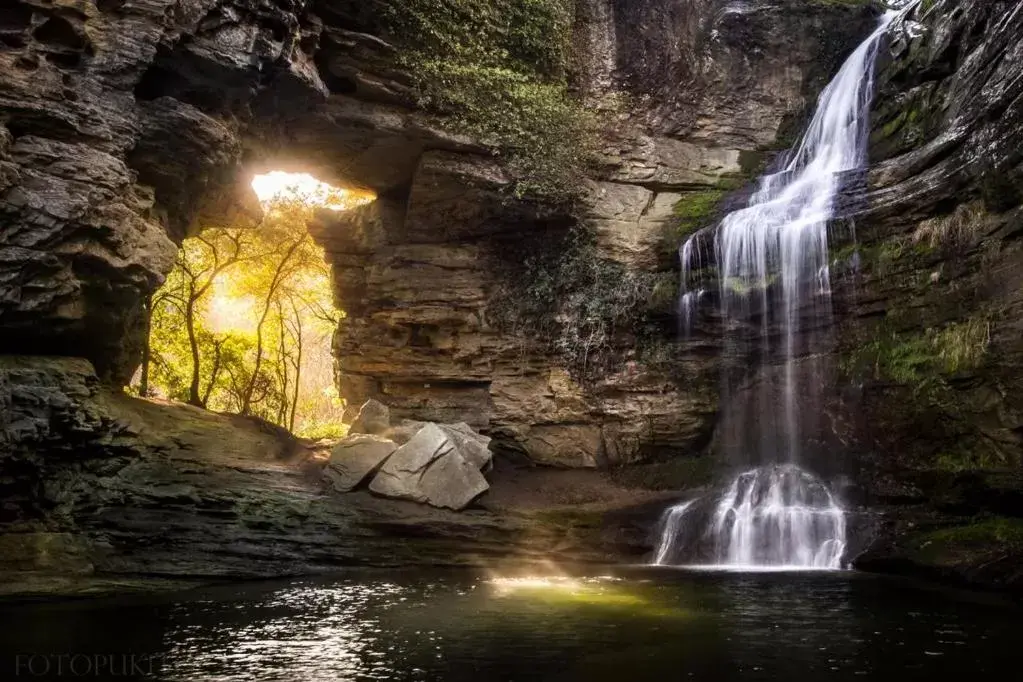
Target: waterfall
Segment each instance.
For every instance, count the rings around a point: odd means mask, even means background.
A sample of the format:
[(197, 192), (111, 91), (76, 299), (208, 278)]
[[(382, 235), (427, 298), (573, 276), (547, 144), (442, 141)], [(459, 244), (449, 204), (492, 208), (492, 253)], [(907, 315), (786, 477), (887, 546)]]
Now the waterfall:
[[(714, 509), (699, 523), (685, 520), (702, 505), (696, 500), (668, 509), (654, 563), (663, 564), (683, 558), (678, 554), (699, 544), (708, 563), (747, 568), (840, 568), (846, 542), (846, 515), (824, 481), (800, 466), (812, 428), (822, 382), (816, 350), (830, 341), (830, 276), (828, 264), (828, 224), (835, 216), (836, 199), (851, 173), (865, 167), (876, 59), (882, 40), (892, 23), (906, 15), (912, 6), (884, 14), (877, 29), (853, 52), (821, 95), (812, 120), (802, 138), (776, 171), (761, 177), (746, 206), (729, 214), (713, 229), (699, 232), (681, 246), (682, 286), (679, 309), (683, 331), (688, 332), (705, 291), (700, 281), (703, 269), (716, 264), (721, 314), (727, 322), (723, 347), (741, 357), (752, 355), (750, 336), (754, 335), (763, 376), (768, 373), (770, 351), (783, 357), (779, 396), (763, 378), (749, 405), (723, 411), (721, 427), (723, 454), (752, 461), (724, 491), (701, 506)], [(722, 382), (721, 404), (733, 403), (739, 380), (725, 372)], [(775, 337), (780, 348), (770, 348)]]
[(745, 472), (736, 478), (717, 506), (714, 517), (713, 534), (722, 544), (718, 553), (720, 564), (741, 567), (773, 566), (828, 569), (841, 567), (841, 558), (845, 548), (845, 515), (826, 486), (816, 477), (794, 465), (764, 467)]
[(691, 500), (674, 506), (668, 509), (664, 516), (660, 542), (655, 554), (654, 565), (665, 565), (673, 555), (673, 551), (683, 529), (682, 525), (688, 510), (695, 502)]

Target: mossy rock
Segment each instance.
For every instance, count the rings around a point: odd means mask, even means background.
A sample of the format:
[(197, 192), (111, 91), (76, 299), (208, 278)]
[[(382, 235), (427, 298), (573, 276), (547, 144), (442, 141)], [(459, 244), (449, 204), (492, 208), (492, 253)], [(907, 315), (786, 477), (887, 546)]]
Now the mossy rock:
[(678, 200), (673, 208), (674, 221), (666, 223), (664, 239), (667, 248), (676, 249), (700, 229), (707, 226), (719, 215), (722, 201), (728, 192), (730, 188), (714, 188), (687, 193)]
[(913, 536), (909, 543), (916, 558), (926, 563), (941, 566), (961, 564), (973, 557), (998, 552), (1023, 553), (1023, 519), (1003, 517), (982, 518), (972, 523), (922, 532)]

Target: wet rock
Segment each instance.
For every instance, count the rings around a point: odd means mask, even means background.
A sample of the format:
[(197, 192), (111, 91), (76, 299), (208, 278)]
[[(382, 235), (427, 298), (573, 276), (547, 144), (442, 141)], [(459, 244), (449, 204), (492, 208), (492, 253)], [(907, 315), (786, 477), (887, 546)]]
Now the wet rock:
[(370, 482), (370, 491), (382, 496), (415, 501), (438, 507), (461, 510), (489, 488), (477, 465), (466, 458), (445, 431), (435, 424), (427, 424), (406, 443), (396, 450)]
[(346, 437), (332, 450), (331, 455), (324, 469), (324, 476), (338, 492), (349, 492), (355, 489), (381, 466), (384, 462), (399, 446), (394, 442), (378, 436), (363, 434)]

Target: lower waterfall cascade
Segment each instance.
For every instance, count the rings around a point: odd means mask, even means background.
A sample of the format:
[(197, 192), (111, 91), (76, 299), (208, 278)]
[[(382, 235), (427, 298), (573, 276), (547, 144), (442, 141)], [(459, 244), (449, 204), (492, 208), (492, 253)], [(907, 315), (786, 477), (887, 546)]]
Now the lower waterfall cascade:
[[(717, 225), (697, 232), (681, 246), (682, 285), (679, 309), (683, 333), (690, 333), (700, 302), (712, 286), (700, 279), (715, 265), (721, 317), (760, 327), (758, 344), (784, 358), (780, 400), (763, 387), (751, 413), (722, 414), (721, 432), (743, 434), (722, 448), (724, 455), (754, 463), (736, 464), (740, 472), (722, 493), (700, 500), (689, 500), (668, 509), (661, 520), (661, 537), (652, 562), (657, 565), (687, 564), (748, 570), (840, 569), (847, 544), (845, 512), (825, 482), (802, 463), (810, 425), (797, 400), (816, 402), (809, 390), (818, 390), (821, 383), (812, 348), (830, 340), (830, 276), (828, 264), (828, 227), (835, 215), (836, 200), (852, 171), (864, 169), (877, 56), (886, 35), (918, 2), (885, 12), (876, 30), (853, 52), (819, 98), (816, 113), (798, 145), (789, 152), (779, 170), (762, 176), (745, 207), (726, 215)], [(748, 341), (726, 324), (725, 347), (748, 348)], [(722, 379), (721, 405), (728, 405), (738, 382), (727, 376)], [(774, 337), (767, 326), (773, 321), (780, 330), (780, 348), (769, 349)], [(693, 561), (696, 545), (700, 561)]]

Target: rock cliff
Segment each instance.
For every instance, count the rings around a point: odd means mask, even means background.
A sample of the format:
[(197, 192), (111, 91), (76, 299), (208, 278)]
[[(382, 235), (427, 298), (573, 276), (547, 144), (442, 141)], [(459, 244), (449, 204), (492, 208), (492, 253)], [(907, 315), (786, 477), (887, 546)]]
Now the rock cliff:
[[(714, 432), (720, 362), (736, 362), (704, 338), (675, 340), (676, 244), (743, 196), (742, 187), (797, 135), (819, 90), (876, 19), (874, 3), (845, 0), (577, 0), (572, 25), (573, 66), (562, 76), (600, 122), (595, 154), (576, 202), (552, 202), (516, 193), (516, 169), (498, 149), (423, 106), (422, 77), (410, 73), (402, 36), (379, 7), (341, 0), (18, 0), (0, 7), (0, 353), (7, 354), (0, 390), (5, 539), (27, 567), (74, 566), (101, 574), (218, 575), (239, 571), (267, 546), (273, 555), (251, 573), (271, 576), (387, 555), (387, 541), (354, 542), (418, 522), (464, 539), (479, 530), (400, 509), (312, 499), (298, 469), (217, 452), (210, 444), (233, 427), (220, 419), (133, 402), (115, 394), (138, 362), (140, 310), (171, 266), (177, 243), (203, 226), (252, 218), (260, 212), (246, 185), (253, 172), (270, 169), (305, 170), (328, 182), (373, 190), (379, 200), (348, 214), (324, 216), (310, 229), (326, 250), (345, 319), (334, 340), (341, 389), (351, 404), (376, 397), (399, 417), (468, 424), (488, 434), (504, 455), (561, 467), (604, 467), (638, 463), (680, 488), (701, 482), (705, 450)], [(845, 242), (834, 245), (839, 396), (827, 406), (831, 433), (850, 464), (855, 499), (870, 509), (895, 509), (874, 551), (875, 562), (941, 562), (918, 554), (952, 523), (980, 525), (953, 539), (992, 550), (1004, 576), (1017, 576), (1020, 445), (1020, 283), (1023, 9), (1009, 0), (927, 0), (916, 10), (917, 27), (893, 45), (882, 69), (866, 195), (847, 209)], [(507, 539), (509, 521), (486, 516), (496, 545)], [(281, 444), (263, 433), (255, 451), (280, 453)], [(358, 516), (391, 515), (364, 535)], [(262, 505), (288, 507), (286, 522), (275, 512), (247, 514)], [(904, 525), (936, 522), (916, 538)]]
[(859, 246), (836, 249), (835, 261), (843, 272), (839, 308), (843, 394), (837, 409), (859, 421), (850, 429), (868, 502), (888, 509), (889, 526), (863, 565), (911, 564), (981, 581), (1019, 585), (1023, 572), (1020, 471), (1023, 464), (1023, 402), (1013, 387), (1021, 381), (1021, 227), (1023, 223), (1023, 64), (1023, 9), (1015, 2), (938, 2), (920, 3), (913, 32), (895, 43), (881, 72), (871, 147), (872, 162), (865, 205), (855, 218)]

